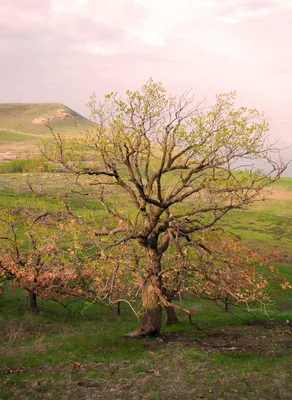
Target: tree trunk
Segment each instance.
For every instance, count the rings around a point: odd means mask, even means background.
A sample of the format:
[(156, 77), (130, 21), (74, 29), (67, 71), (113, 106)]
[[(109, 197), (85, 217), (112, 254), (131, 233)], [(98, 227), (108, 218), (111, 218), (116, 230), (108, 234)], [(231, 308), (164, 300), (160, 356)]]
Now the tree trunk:
[(225, 301), (225, 312), (228, 312), (229, 310), (229, 298), (230, 297), (226, 296)]
[[(174, 307), (168, 306), (165, 305), (165, 309), (167, 313), (167, 320), (166, 324), (169, 326), (170, 326), (178, 322), (178, 320), (175, 309)], [(162, 292), (167, 301), (171, 304), (172, 300), (177, 293), (173, 288), (173, 290), (165, 289), (167, 288), (162, 288)]]
[(178, 322), (178, 317), (177, 319), (176, 313), (174, 308), (170, 306), (165, 306), (165, 307), (167, 314), (167, 320), (166, 324), (169, 326), (173, 325)]
[(29, 296), (30, 306), (30, 311), (34, 312), (38, 312), (39, 310), (37, 304), (37, 295), (33, 292), (31, 292)]
[(144, 309), (144, 313), (142, 322), (141, 326), (134, 331), (126, 335), (128, 337), (137, 338), (135, 337), (155, 336), (160, 334), (161, 327), (162, 323), (162, 308), (159, 303), (159, 299), (155, 291), (155, 285), (157, 285), (157, 276), (150, 276), (142, 285), (142, 298)]
[(161, 280), (158, 274), (161, 269), (161, 257), (156, 250), (149, 250), (148, 255), (148, 266), (147, 271), (150, 274), (146, 278), (140, 277), (141, 282), (142, 300), (143, 305), (144, 309), (144, 313), (142, 322), (141, 326), (134, 331), (126, 335), (128, 337), (136, 338), (148, 336), (156, 336), (160, 334), (162, 322), (162, 308), (159, 302), (159, 298), (156, 289), (161, 289)]

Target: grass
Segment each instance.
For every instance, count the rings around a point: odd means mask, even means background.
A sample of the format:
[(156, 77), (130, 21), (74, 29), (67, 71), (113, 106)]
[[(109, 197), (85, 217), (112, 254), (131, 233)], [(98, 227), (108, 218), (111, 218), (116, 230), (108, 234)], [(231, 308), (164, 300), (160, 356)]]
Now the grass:
[[(21, 206), (30, 205), (35, 200), (40, 199), (45, 206), (49, 208), (58, 204), (59, 202), (57, 199), (53, 200), (49, 198), (40, 197), (36, 195), (29, 191), (20, 193), (11, 189), (6, 188), (1, 190), (0, 191), (0, 207), (10, 207), (17, 205)], [(87, 212), (95, 211), (99, 211), (103, 208), (99, 204), (87, 197), (83, 196), (73, 196), (67, 199), (67, 203), (70, 207), (74, 211), (81, 215)]]
[(251, 247), (260, 251), (277, 251), (282, 255), (282, 259), (290, 262), (292, 259), (291, 249), (292, 243), (292, 226), (291, 222), (292, 216), (292, 197), (291, 193), (292, 183), (292, 178), (282, 178), (272, 185), (272, 193), (267, 196), (267, 200), (255, 204), (244, 210), (236, 210), (229, 212), (227, 216), (220, 221), (221, 226), (240, 237), (246, 243)]
[[(280, 252), (283, 259), (288, 262), (292, 262), (291, 246), (292, 248), (292, 197), (289, 193), (292, 186), (292, 178), (282, 178), (272, 186), (274, 192), (265, 202), (257, 203), (244, 210), (238, 210), (229, 212), (225, 218), (220, 221), (221, 226), (237, 235), (245, 242), (253, 248), (260, 251), (273, 250)], [(0, 177), (0, 204), (10, 204), (15, 200), (19, 200), (22, 196), (22, 192), (27, 192), (26, 175), (20, 174), (2, 174)], [(70, 188), (62, 175), (53, 174), (48, 176), (47, 180), (43, 179), (46, 185), (46, 190), (60, 194), (70, 196)], [(80, 196), (76, 195), (71, 200), (74, 207), (82, 209), (88, 208), (92, 210), (96, 208), (95, 202)], [(11, 165), (12, 170), (17, 163), (16, 161), (10, 164), (6, 163), (0, 164), (0, 173), (2, 168), (9, 168), (4, 165)], [(280, 192), (281, 197), (277, 197)], [(25, 170), (25, 164), (22, 169)], [(23, 196), (29, 196), (27, 193)]]
[[(184, 315), (179, 315), (180, 323), (172, 327), (163, 326), (163, 337), (134, 340), (124, 338), (124, 334), (133, 330), (138, 322), (125, 305), (120, 316), (116, 316), (116, 309), (94, 304), (85, 310), (85, 303), (80, 299), (71, 300), (67, 310), (50, 301), (40, 301), (41, 312), (36, 316), (27, 312), (27, 300), (20, 289), (10, 293), (6, 290), (0, 302), (0, 399), (116, 399), (175, 400), (212, 399), (216, 400), (271, 399), (292, 399), (292, 326), (286, 320), (292, 321), (292, 291), (279, 291), (274, 287), (274, 305), (269, 311), (269, 318), (259, 309), (254, 309), (260, 316), (244, 313), (235, 307), (228, 313), (223, 312), (207, 301), (185, 297), (182, 306), (194, 309), (194, 318), (201, 331), (190, 325)], [(258, 204), (246, 210), (233, 212), (223, 222), (225, 228), (236, 233), (248, 243), (261, 250), (279, 249), (284, 259), (290, 261), (292, 240), (291, 222), (292, 214), (292, 198), (288, 197), (292, 184), (292, 179), (283, 178), (274, 185), (275, 196), (264, 203)], [(0, 175), (0, 204), (7, 206), (15, 204), (20, 201), (29, 201), (35, 196), (26, 189), (26, 174), (7, 174)], [(95, 202), (80, 196), (73, 196), (69, 198), (72, 208), (81, 213), (87, 210), (100, 211)], [(292, 283), (292, 267), (290, 262), (282, 262), (275, 267)], [(66, 190), (61, 176), (57, 176), (54, 182), (48, 175), (49, 187), (63, 194)]]
[[(252, 247), (261, 247), (279, 251), (284, 256), (290, 258), (291, 254), (292, 227), (291, 222), (292, 208), (291, 210), (292, 201), (290, 200), (286, 206), (284, 201), (277, 203), (274, 209), (259, 209), (255, 208), (244, 211), (236, 211), (230, 212), (228, 216), (221, 222), (221, 226), (237, 235)], [(284, 213), (286, 215), (280, 215)]]
[(0, 162), (0, 174), (17, 173), (23, 173), (33, 171), (35, 164), (34, 160), (32, 159), (16, 159), (18, 160), (14, 160), (6, 162)]
[[(180, 323), (170, 328), (163, 327), (162, 338), (151, 338), (140, 340), (126, 339), (123, 335), (136, 327), (137, 322), (125, 305), (119, 318), (114, 308), (108, 308), (95, 304), (84, 311), (84, 303), (79, 299), (71, 301), (67, 311), (53, 302), (41, 301), (39, 316), (26, 313), (26, 300), (20, 289), (13, 292), (6, 291), (1, 301), (0, 314), (1, 349), (0, 354), (0, 385), (1, 399), (76, 399), (80, 398), (97, 399), (214, 399), (290, 399), (292, 394), (291, 367), (292, 348), (291, 327), (279, 314), (276, 320), (263, 321), (264, 315), (260, 319), (240, 313), (245, 321), (220, 311), (207, 303), (196, 304), (196, 320), (200, 327), (207, 327), (208, 334), (189, 325), (185, 317), (180, 315)], [(278, 266), (286, 270), (288, 266)], [(186, 302), (195, 301), (189, 298)]]
[(287, 190), (292, 190), (292, 179), (287, 177), (286, 178), (282, 178), (276, 182), (275, 182), (273, 186), (276, 188), (281, 188)]
[(27, 140), (31, 141), (37, 139), (26, 133), (11, 132), (0, 130), (0, 145), (3, 143), (7, 144), (9, 142), (27, 141)]

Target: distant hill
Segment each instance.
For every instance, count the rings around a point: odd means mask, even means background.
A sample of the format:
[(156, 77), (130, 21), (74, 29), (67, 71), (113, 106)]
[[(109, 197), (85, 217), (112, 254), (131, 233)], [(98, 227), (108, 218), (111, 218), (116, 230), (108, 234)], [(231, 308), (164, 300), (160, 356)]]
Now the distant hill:
[(56, 131), (63, 134), (68, 137), (79, 136), (87, 129), (93, 127), (94, 123), (79, 114), (68, 107), (60, 103), (4, 103), (0, 105), (0, 161), (6, 161), (17, 158), (28, 158), (35, 155), (37, 152), (36, 144), (51, 134), (47, 124)]
[(74, 133), (78, 127), (82, 128), (93, 123), (68, 107), (60, 103), (5, 103), (0, 105), (0, 129), (9, 130), (34, 134), (36, 133), (41, 134), (47, 133), (48, 131), (47, 125), (65, 132), (70, 132)]

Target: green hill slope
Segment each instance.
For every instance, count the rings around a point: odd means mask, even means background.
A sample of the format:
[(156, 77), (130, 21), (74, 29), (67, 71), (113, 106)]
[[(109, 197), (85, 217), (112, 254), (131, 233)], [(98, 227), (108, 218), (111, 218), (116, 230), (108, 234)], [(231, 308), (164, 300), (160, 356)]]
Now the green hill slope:
[(50, 131), (47, 125), (60, 133), (70, 137), (79, 136), (87, 129), (93, 126), (93, 123), (68, 107), (60, 103), (5, 103), (0, 105), (0, 161), (6, 161), (18, 158), (26, 158), (34, 156), (37, 152), (36, 144), (46, 137), (50, 136)]
[(9, 131), (22, 132), (34, 134), (44, 134), (48, 133), (47, 125), (65, 132), (70, 132), (74, 133), (80, 127), (84, 128), (87, 124), (92, 124), (91, 122), (63, 104), (59, 103), (8, 103), (6, 104), (0, 104), (0, 130)]

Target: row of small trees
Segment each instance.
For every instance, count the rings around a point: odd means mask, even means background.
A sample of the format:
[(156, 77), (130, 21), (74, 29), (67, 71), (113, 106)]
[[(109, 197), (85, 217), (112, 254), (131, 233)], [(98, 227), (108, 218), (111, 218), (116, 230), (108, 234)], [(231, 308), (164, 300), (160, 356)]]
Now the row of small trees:
[[(52, 130), (53, 141), (43, 142), (41, 148), (45, 160), (57, 167), (63, 180), (62, 197), (79, 195), (90, 199), (98, 206), (96, 211), (83, 216), (77, 215), (66, 205), (64, 213), (52, 221), (49, 213), (35, 215), (33, 220), (27, 211), (23, 214), (30, 221), (25, 231), (29, 245), (25, 246), (25, 262), (20, 254), (13, 228), (4, 241), (12, 245), (14, 267), (10, 276), (30, 293), (48, 293), (41, 285), (40, 280), (59, 283), (51, 285), (51, 292), (64, 296), (83, 293), (101, 301), (106, 299), (111, 302), (130, 301), (140, 295), (144, 312), (142, 324), (128, 336), (137, 337), (161, 332), (162, 305), (168, 310), (169, 323), (176, 320), (174, 309), (180, 306), (172, 301), (174, 297), (186, 291), (200, 297), (207, 297), (219, 301), (229, 298), (236, 302), (246, 303), (256, 300), (267, 303), (266, 289), (269, 282), (256, 271), (256, 265), (262, 262), (259, 256), (244, 247), (231, 236), (216, 228), (220, 220), (232, 210), (244, 207), (263, 198), (265, 188), (278, 178), (286, 167), (282, 160), (273, 158), (279, 152), (267, 143), (268, 126), (256, 109), (235, 108), (235, 93), (217, 96), (215, 105), (209, 108), (203, 103), (194, 104), (193, 96), (184, 95), (178, 98), (168, 95), (162, 85), (149, 80), (138, 92), (127, 91), (124, 98), (115, 93), (108, 94), (103, 103), (98, 103), (94, 94), (89, 104), (96, 128), (73, 140), (68, 140)], [(50, 195), (48, 184), (40, 185), (44, 174), (33, 174), (29, 180), (31, 190), (40, 195)], [(28, 272), (34, 270), (29, 281), (35, 283), (34, 289), (23, 283), (18, 271), (27, 267)], [(36, 226), (46, 229), (46, 244), (42, 246), (39, 231), (33, 233)], [(265, 173), (254, 167), (260, 162), (265, 164)], [(40, 279), (42, 267), (51, 278)], [(5, 262), (5, 256), (2, 263), (2, 275)]]

